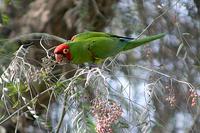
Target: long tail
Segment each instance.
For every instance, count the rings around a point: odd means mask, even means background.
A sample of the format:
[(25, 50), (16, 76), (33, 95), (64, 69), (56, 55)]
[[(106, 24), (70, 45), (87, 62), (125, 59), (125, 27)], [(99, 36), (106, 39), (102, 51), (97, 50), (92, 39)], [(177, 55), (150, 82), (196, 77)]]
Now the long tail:
[(152, 41), (159, 39), (165, 36), (165, 33), (161, 33), (161, 34), (150, 36), (140, 39), (136, 40), (132, 40), (127, 43), (123, 50), (125, 51), (139, 46)]

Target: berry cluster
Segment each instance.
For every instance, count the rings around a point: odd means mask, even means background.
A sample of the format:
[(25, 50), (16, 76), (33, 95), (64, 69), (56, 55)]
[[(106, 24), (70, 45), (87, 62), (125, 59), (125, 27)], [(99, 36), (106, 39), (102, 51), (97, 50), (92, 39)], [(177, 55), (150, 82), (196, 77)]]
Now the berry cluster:
[(176, 99), (173, 87), (171, 87), (168, 85), (166, 85), (165, 88), (169, 94), (168, 95), (166, 99), (164, 100), (168, 101), (171, 107), (175, 107), (176, 103)]
[(197, 93), (194, 89), (190, 89), (189, 91), (190, 95), (191, 100), (192, 98), (191, 103), (192, 101), (191, 106), (193, 107), (197, 104), (198, 94)]
[(111, 133), (113, 132), (111, 126), (122, 114), (122, 108), (115, 103), (116, 102), (100, 99), (101, 98), (97, 98), (93, 100), (92, 105), (91, 111), (96, 120), (96, 129), (97, 133)]
[(176, 100), (174, 95), (170, 95), (166, 98), (167, 99), (165, 100), (169, 102), (171, 107), (174, 107), (176, 104)]

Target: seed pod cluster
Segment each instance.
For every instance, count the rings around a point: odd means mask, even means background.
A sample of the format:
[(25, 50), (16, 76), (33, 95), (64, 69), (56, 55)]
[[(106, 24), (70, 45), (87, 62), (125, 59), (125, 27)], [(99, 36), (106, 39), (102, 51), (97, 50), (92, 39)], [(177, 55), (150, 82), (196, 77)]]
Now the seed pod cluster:
[(96, 129), (97, 133), (113, 133), (111, 126), (115, 121), (119, 119), (119, 118), (122, 114), (122, 108), (115, 103), (114, 101), (110, 101), (98, 98), (97, 98), (92, 101), (92, 106), (91, 111), (96, 120)]
[(198, 97), (199, 97), (197, 93), (194, 89), (190, 89), (189, 91), (191, 100), (191, 106), (194, 107), (197, 103)]

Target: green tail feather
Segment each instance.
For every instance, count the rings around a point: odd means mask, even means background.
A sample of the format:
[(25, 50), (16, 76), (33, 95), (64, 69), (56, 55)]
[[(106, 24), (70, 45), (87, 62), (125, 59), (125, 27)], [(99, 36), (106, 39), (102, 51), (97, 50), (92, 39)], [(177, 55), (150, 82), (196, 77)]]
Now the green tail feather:
[(152, 41), (159, 39), (165, 36), (165, 33), (161, 33), (161, 34), (150, 36), (140, 39), (136, 40), (129, 41), (126, 46), (125, 46), (123, 50), (125, 51), (139, 46)]

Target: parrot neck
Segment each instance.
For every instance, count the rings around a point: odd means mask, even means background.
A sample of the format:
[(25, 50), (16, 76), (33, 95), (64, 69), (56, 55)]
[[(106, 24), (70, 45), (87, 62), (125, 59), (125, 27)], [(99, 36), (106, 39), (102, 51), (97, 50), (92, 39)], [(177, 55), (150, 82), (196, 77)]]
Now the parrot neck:
[(72, 59), (72, 55), (69, 51), (66, 55), (67, 60), (71, 61)]

